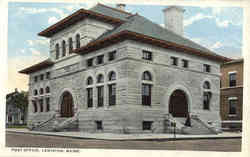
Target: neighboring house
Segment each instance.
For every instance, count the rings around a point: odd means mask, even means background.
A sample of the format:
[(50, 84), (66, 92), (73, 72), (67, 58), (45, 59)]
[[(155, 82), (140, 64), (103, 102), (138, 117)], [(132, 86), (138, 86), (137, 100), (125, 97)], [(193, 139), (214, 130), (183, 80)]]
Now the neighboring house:
[[(187, 117), (191, 117), (191, 126), (188, 133), (208, 133), (212, 129), (221, 130), (220, 105), (220, 64), (231, 60), (213, 52), (206, 48), (183, 37), (183, 16), (184, 10), (180, 7), (172, 6), (163, 10), (165, 18), (165, 28), (138, 14), (132, 14), (124, 11), (125, 5), (119, 4), (116, 9), (101, 4), (97, 5), (89, 10), (81, 9), (71, 15), (39, 33), (39, 35), (50, 39), (50, 58), (19, 72), (29, 75), (29, 100), (28, 125), (38, 129), (63, 128), (72, 121), (77, 120), (77, 126), (80, 131), (91, 132), (127, 132), (131, 133), (148, 132), (164, 133), (169, 131), (169, 121), (174, 119), (178, 123), (177, 127), (181, 130)], [(203, 130), (198, 130), (198, 124), (203, 125)]]
[(226, 128), (231, 129), (242, 129), (242, 119), (243, 99), (243, 66), (244, 62), (243, 59), (238, 59), (226, 63), (221, 66), (222, 77), (221, 78), (221, 109), (222, 127), (226, 129)]
[(14, 92), (7, 94), (6, 99), (6, 124), (9, 125), (23, 124), (25, 123), (24, 118), (24, 114), (20, 108), (14, 103), (14, 97), (19, 94), (18, 90), (16, 89), (15, 88), (15, 92)]

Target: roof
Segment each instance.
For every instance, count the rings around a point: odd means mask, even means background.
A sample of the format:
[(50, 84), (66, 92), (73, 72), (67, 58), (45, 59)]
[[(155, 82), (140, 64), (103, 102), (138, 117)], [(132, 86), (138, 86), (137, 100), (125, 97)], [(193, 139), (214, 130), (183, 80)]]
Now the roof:
[(20, 92), (17, 91), (15, 91), (6, 95), (6, 99), (8, 99), (10, 97), (14, 96)]
[(128, 16), (131, 16), (132, 14), (128, 12), (114, 8), (98, 3), (97, 5), (90, 9), (90, 10), (95, 12), (98, 13), (99, 13), (106, 16), (111, 16), (111, 17), (120, 19), (126, 21)]
[(19, 72), (19, 73), (28, 74), (35, 72), (48, 67), (52, 66), (54, 63), (54, 62), (49, 59), (47, 59), (43, 61), (31, 66), (24, 69), (20, 71)]
[[(39, 33), (40, 36), (50, 37), (54, 34), (79, 21), (87, 17), (92, 18), (113, 24), (116, 27), (112, 30), (110, 30), (81, 48), (74, 50), (74, 53), (83, 54), (106, 47), (115, 43), (120, 42), (126, 40), (134, 40), (151, 44), (161, 47), (175, 50), (181, 53), (188, 53), (190, 54), (208, 58), (208, 59), (215, 60), (222, 62), (226, 62), (231, 61), (231, 59), (221, 56), (204, 47), (165, 28), (149, 20), (144, 17), (137, 14), (133, 14), (117, 9), (106, 6), (101, 4), (98, 4), (89, 10), (81, 9)], [(25, 69), (18, 72), (28, 74), (51, 66), (55, 63), (48, 59)]]
[[(202, 56), (212, 56), (220, 60), (225, 60), (229, 61), (230, 59), (220, 56), (206, 48), (200, 45), (169, 30), (165, 28), (164, 28), (157, 24), (152, 22), (144, 17), (141, 16), (137, 14), (136, 15), (132, 15), (128, 17), (126, 22), (119, 26), (114, 29), (107, 32), (102, 35), (95, 40), (77, 50), (74, 51), (77, 53), (84, 54), (91, 51), (96, 50), (99, 48), (103, 48), (105, 46), (104, 41), (109, 40), (107, 45), (113, 44), (110, 42), (111, 38), (116, 38), (117, 42), (118, 42), (119, 35), (121, 35), (127, 33), (137, 34), (137, 39), (140, 37), (152, 38), (149, 40), (153, 40), (161, 42), (161, 44), (165, 43), (167, 46), (166, 48), (180, 49), (180, 47), (182, 51), (191, 51), (196, 52), (194, 51), (198, 51), (200, 52), (195, 54)], [(95, 45), (99, 43), (101, 46), (99, 47)], [(164, 46), (159, 44), (158, 44), (158, 46)], [(122, 38), (123, 41), (126, 38)]]
[(74, 24), (88, 17), (88, 18), (92, 18), (109, 23), (113, 25), (115, 25), (123, 23), (127, 16), (129, 16), (133, 14), (124, 11), (106, 6), (101, 4), (98, 4), (92, 8), (88, 10), (82, 9), (80, 9), (67, 17), (63, 19), (51, 26), (44, 30), (39, 33), (38, 34), (38, 35), (46, 37), (50, 37), (56, 33), (68, 27), (69, 26)]
[(225, 63), (222, 65), (229, 65), (239, 63), (243, 63), (244, 61), (244, 59), (242, 58), (238, 58), (240, 59), (234, 59), (231, 61)]

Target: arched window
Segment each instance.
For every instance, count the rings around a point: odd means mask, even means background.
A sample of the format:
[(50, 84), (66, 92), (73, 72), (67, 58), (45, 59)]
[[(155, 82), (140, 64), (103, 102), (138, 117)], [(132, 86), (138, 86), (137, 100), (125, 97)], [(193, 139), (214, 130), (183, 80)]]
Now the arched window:
[(33, 110), (35, 114), (37, 111), (37, 105), (36, 101), (32, 101), (34, 110)]
[(62, 42), (62, 56), (63, 58), (66, 54), (66, 43), (64, 39)]
[(147, 82), (143, 82), (144, 81), (152, 81), (152, 77), (150, 73), (151, 72), (146, 71), (144, 72), (143, 73), (142, 78), (142, 88), (141, 92), (142, 96), (142, 105), (149, 106), (151, 105), (151, 94), (152, 84), (150, 84)]
[(47, 86), (45, 90), (47, 92), (45, 93), (50, 93), (50, 88)]
[(210, 108), (210, 102), (212, 95), (210, 88), (210, 83), (207, 81), (205, 81), (203, 85), (203, 109), (205, 110), (209, 110)]
[(71, 54), (73, 50), (73, 41), (71, 37), (68, 39), (69, 45), (69, 54)]
[(43, 88), (40, 88), (39, 93), (41, 95), (44, 93)]
[(103, 83), (104, 82), (104, 78), (102, 74), (99, 74), (97, 77), (97, 83)]
[(111, 73), (110, 71), (109, 77), (109, 81), (113, 81), (116, 80), (116, 74), (113, 70)]
[(152, 81), (152, 77), (150, 73), (151, 72), (146, 71), (143, 73), (142, 80), (151, 81)]
[(59, 59), (60, 52), (59, 51), (59, 44), (57, 43), (55, 48), (56, 50), (56, 59)]
[(37, 89), (35, 89), (33, 94), (35, 95), (39, 94), (38, 93)]
[(80, 48), (80, 35), (78, 33), (76, 36), (76, 48)]
[(93, 80), (92, 77), (88, 77), (87, 81), (87, 85), (92, 85), (93, 84)]
[(210, 89), (210, 83), (207, 81), (205, 81), (203, 85), (203, 88), (206, 89)]

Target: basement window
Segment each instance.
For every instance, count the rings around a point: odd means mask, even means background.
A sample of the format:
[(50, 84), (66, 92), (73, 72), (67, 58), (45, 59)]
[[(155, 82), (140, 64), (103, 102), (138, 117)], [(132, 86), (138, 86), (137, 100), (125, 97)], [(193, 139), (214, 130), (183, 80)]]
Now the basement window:
[(96, 126), (97, 130), (103, 130), (103, 126), (102, 121), (96, 121)]
[(145, 130), (152, 130), (152, 125), (153, 121), (143, 121), (142, 126), (144, 131)]

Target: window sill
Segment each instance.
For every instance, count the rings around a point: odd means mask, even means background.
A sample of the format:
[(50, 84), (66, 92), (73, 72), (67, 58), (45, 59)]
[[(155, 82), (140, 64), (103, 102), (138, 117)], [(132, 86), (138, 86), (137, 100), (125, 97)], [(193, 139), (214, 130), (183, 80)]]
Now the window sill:
[(151, 109), (152, 105), (146, 105), (142, 104), (142, 106), (149, 107), (150, 107)]
[(228, 117), (237, 117), (237, 114), (228, 114)]

